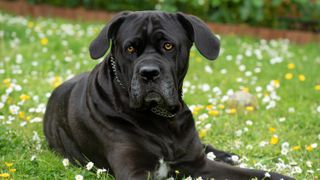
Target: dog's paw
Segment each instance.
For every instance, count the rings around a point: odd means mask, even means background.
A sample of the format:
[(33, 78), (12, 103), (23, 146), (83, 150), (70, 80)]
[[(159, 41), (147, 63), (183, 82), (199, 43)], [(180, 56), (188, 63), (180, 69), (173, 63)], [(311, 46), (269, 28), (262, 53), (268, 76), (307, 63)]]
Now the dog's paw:
[(233, 165), (238, 165), (240, 163), (239, 160), (240, 159), (238, 155), (232, 153), (222, 152), (220, 154), (219, 152), (216, 156), (215, 160), (217, 161), (221, 161), (228, 164)]

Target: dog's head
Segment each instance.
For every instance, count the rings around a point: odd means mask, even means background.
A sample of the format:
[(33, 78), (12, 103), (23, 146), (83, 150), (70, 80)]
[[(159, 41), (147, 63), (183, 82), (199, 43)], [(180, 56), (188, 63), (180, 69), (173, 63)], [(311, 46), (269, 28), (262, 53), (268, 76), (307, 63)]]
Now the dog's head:
[(214, 36), (206, 25), (198, 18), (180, 13), (167, 13), (155, 11), (142, 11), (140, 12), (123, 12), (114, 17), (103, 29), (95, 40), (90, 45), (90, 54), (93, 59), (97, 59), (103, 56), (107, 51), (111, 43), (111, 56), (115, 59), (118, 73), (121, 78), (128, 87), (130, 98), (130, 105), (132, 108), (147, 109), (157, 105), (164, 107), (169, 111), (173, 112), (178, 110), (180, 104), (182, 84), (188, 68), (189, 52), (193, 42), (201, 54), (207, 58), (212, 60), (216, 59), (219, 53), (219, 40)]

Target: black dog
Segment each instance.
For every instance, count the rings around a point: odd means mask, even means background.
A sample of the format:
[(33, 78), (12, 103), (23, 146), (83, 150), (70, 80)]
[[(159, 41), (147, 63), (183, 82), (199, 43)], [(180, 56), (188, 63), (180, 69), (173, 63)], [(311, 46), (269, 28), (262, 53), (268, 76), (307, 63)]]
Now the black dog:
[[(256, 178), (261, 179), (265, 177), (266, 172), (262, 171), (238, 168), (225, 163), (232, 163), (230, 159), (230, 153), (223, 152), (210, 147), (206, 148), (200, 142), (191, 112), (182, 99), (182, 84), (188, 68), (189, 51), (193, 43), (204, 57), (212, 60), (216, 59), (219, 53), (219, 41), (211, 32), (202, 21), (195, 17), (178, 13), (169, 13), (145, 11), (141, 12), (123, 12), (112, 19), (90, 46), (90, 54), (93, 59), (97, 59), (105, 55), (111, 43), (111, 49), (106, 58), (89, 73), (82, 74), (64, 83), (54, 91), (49, 100), (45, 114), (44, 131), (50, 147), (75, 163), (85, 164), (91, 160), (97, 167), (106, 168), (118, 179), (122, 180), (133, 179), (161, 179), (172, 176), (176, 177), (175, 170), (179, 171), (177, 179), (189, 176), (196, 177), (222, 179), (245, 179)], [(205, 152), (213, 151), (221, 162), (207, 160)], [(270, 173), (272, 179), (293, 179), (288, 177), (274, 173)]]

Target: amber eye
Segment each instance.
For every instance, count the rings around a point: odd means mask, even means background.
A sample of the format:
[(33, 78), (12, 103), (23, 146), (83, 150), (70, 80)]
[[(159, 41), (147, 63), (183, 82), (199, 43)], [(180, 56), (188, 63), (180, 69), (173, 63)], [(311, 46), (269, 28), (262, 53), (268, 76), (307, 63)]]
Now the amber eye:
[(127, 51), (130, 55), (131, 54), (135, 52), (135, 48), (133, 46), (129, 46), (127, 49)]
[(173, 49), (173, 45), (170, 43), (165, 43), (163, 47), (165, 50), (169, 51)]

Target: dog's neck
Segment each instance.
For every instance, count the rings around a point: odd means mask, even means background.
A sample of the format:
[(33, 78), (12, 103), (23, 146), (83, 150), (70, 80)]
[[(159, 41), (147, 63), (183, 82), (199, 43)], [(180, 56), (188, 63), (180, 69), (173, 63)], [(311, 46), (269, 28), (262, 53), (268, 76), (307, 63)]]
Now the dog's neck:
[[(115, 58), (111, 55), (109, 59), (111, 67), (111, 69), (113, 76), (114, 79), (117, 83), (122, 89), (127, 90), (129, 89), (127, 84), (125, 82), (121, 81), (121, 77), (119, 77), (117, 71), (117, 67), (116, 63)], [(159, 105), (156, 106), (150, 109), (151, 111), (152, 112), (157, 115), (168, 119), (171, 119), (175, 117), (175, 114), (171, 113), (164, 108), (163, 108)]]

